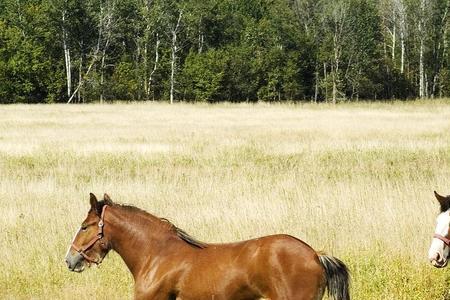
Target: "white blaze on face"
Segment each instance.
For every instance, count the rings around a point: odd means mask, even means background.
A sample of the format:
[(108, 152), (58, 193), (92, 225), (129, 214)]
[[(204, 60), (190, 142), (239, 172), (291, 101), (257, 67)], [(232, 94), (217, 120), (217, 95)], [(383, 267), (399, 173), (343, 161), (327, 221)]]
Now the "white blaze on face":
[[(450, 252), (450, 248), (444, 244), (444, 242), (436, 238), (433, 238), (429, 251), (428, 256), (429, 260), (436, 266), (441, 266), (445, 265)], [(435, 233), (444, 237), (448, 237), (447, 236), (449, 232), (450, 220), (450, 209), (440, 214), (437, 218), (437, 223)]]
[(66, 256), (64, 257), (68, 257), (70, 250), (72, 247), (74, 241), (81, 228), (79, 230), (78, 228), (74, 236), (73, 237), (73, 238), (70, 244), (66, 253)]

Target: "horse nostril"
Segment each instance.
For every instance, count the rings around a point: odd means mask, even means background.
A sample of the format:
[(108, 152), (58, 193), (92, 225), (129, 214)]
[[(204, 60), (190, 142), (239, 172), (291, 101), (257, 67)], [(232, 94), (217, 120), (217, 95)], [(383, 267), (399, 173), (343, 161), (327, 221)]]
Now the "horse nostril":
[(440, 253), (437, 253), (436, 256), (435, 260), (438, 261), (442, 260), (439, 258), (441, 258)]

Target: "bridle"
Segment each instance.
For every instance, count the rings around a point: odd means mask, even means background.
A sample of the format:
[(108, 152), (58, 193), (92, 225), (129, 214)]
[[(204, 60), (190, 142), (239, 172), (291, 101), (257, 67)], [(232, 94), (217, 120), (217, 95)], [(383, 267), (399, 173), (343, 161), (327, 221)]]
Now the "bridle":
[(85, 251), (90, 250), (88, 249), (92, 248), (95, 243), (103, 238), (104, 216), (106, 209), (109, 205), (104, 205), (101, 213), (100, 220), (98, 224), (98, 232), (96, 236), (88, 243), (85, 245), (81, 247), (76, 246), (73, 242), (72, 247), (90, 263), (94, 263), (98, 265), (101, 261), (93, 258), (86, 254)]
[(434, 234), (433, 237), (434, 238), (438, 239), (444, 242), (444, 244), (448, 247), (450, 247), (450, 239), (444, 236), (438, 234)]

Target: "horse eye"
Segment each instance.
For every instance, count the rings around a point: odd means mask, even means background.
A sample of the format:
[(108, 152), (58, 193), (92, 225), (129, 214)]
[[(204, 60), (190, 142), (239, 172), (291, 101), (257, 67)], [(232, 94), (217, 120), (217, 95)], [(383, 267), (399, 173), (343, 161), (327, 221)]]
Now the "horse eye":
[(86, 231), (87, 230), (87, 226), (85, 225), (84, 224), (81, 228), (82, 231)]

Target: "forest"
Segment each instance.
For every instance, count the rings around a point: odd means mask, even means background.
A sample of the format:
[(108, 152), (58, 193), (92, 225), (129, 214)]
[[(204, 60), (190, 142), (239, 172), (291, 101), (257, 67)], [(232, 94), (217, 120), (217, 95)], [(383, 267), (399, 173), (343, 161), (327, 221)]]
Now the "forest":
[(113, 101), (206, 101), (210, 102), (277, 101), (339, 102), (360, 100), (436, 98), (450, 96), (450, 63), (448, 53), (449, 1), (438, 0), (168, 0), (1, 0), (0, 5), (0, 103), (79, 103)]

